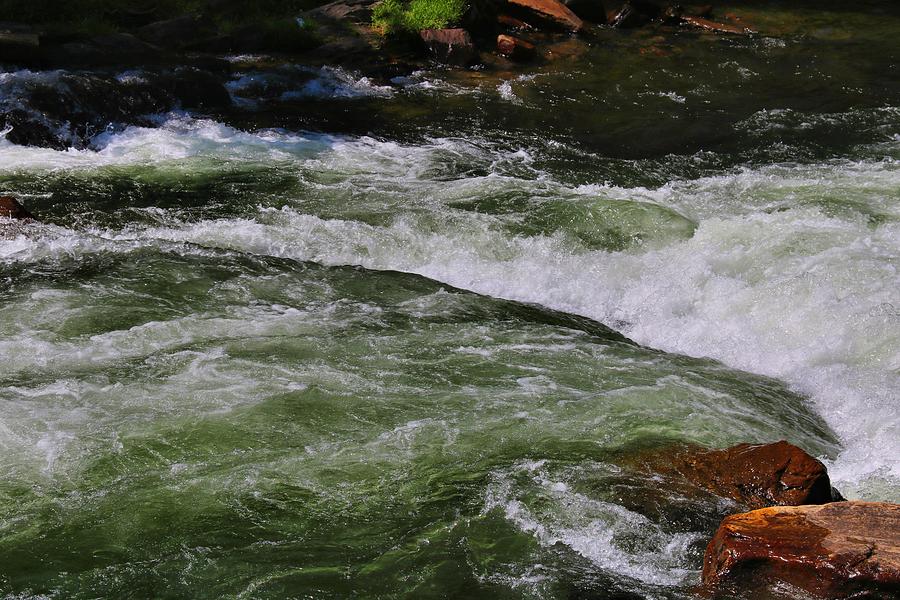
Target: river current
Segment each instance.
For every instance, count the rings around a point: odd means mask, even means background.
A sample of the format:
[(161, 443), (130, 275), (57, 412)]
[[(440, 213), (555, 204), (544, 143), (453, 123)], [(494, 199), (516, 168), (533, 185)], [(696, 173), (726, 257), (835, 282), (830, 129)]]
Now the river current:
[[(685, 33), (665, 40), (616, 33), (580, 58), (521, 73), (427, 71), (390, 82), (374, 82), (347, 71), (324, 68), (291, 88), (293, 67), (274, 73), (249, 69), (232, 83), (233, 114), (158, 114), (156, 127), (114, 128), (93, 138), (91, 149), (60, 151), (0, 143), (0, 192), (17, 195), (45, 222), (0, 235), (0, 589), (9, 598), (135, 597), (250, 598), (694, 598), (704, 546), (729, 505), (716, 497), (686, 497), (662, 478), (635, 470), (628, 457), (685, 442), (712, 447), (787, 439), (826, 461), (835, 486), (850, 498), (900, 502), (900, 52), (894, 43), (900, 20), (893, 12), (751, 13), (761, 24), (798, 23), (797, 29), (737, 40)], [(796, 590), (738, 591), (740, 598), (795, 598)], [(53, 75), (11, 69), (0, 75), (0, 84)]]

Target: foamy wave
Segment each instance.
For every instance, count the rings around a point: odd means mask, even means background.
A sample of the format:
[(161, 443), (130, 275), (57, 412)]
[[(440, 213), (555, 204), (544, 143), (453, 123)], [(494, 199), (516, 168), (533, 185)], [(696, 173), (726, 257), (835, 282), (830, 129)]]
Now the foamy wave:
[[(691, 181), (674, 182), (657, 189), (586, 186), (571, 190), (532, 168), (527, 151), (500, 153), (476, 143), (442, 138), (417, 147), (369, 139), (320, 139), (278, 132), (244, 133), (209, 122), (181, 123), (177, 119), (159, 131), (136, 128), (108, 138), (98, 154), (45, 152), (36, 158), (18, 151), (15, 159), (28, 166), (94, 166), (116, 161), (204, 156), (275, 157), (310, 173), (326, 171), (334, 176), (315, 184), (325, 191), (348, 190), (348, 202), (361, 206), (351, 190), (366, 189), (366, 200), (391, 216), (376, 223), (317, 217), (287, 203), (280, 209), (261, 209), (254, 218), (212, 220), (100, 234), (118, 242), (159, 239), (332, 264), (352, 264), (417, 273), (483, 294), (538, 303), (612, 324), (636, 341), (668, 351), (715, 358), (733, 367), (780, 378), (807, 396), (843, 440), (846, 449), (832, 467), (837, 482), (854, 494), (897, 499), (900, 472), (900, 422), (895, 405), (900, 383), (900, 319), (894, 307), (900, 307), (900, 212), (894, 199), (900, 172), (892, 159), (812, 165), (778, 165)], [(517, 190), (527, 199), (518, 210), (586, 197), (647, 202), (672, 210), (699, 224), (690, 239), (667, 238), (663, 248), (642, 244), (618, 253), (575, 246), (562, 229), (526, 235), (511, 233), (506, 225), (517, 218), (454, 207)], [(463, 164), (487, 168), (490, 174), (447, 183)], [(0, 145), (0, 162), (13, 159)]]
[(701, 539), (701, 535), (689, 532), (669, 533), (645, 517), (617, 505), (593, 499), (573, 490), (576, 472), (553, 472), (545, 461), (517, 463), (510, 471), (496, 473), (486, 493), (485, 512), (498, 510), (521, 530), (534, 536), (545, 547), (563, 544), (601, 568), (617, 576), (624, 576), (652, 585), (679, 585), (696, 572), (683, 568), (689, 561), (687, 556), (690, 546)]

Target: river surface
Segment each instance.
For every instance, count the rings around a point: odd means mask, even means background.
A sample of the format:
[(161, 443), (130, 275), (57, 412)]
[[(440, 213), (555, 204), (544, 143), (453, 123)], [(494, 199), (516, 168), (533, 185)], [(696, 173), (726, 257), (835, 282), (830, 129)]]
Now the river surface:
[[(826, 461), (835, 486), (851, 499), (900, 500), (900, 11), (886, 1), (818, 10), (750, 5), (742, 13), (764, 34), (733, 39), (692, 33), (608, 32), (583, 56), (524, 71), (430, 71), (379, 83), (339, 69), (249, 69), (229, 85), (236, 107), (222, 115), (175, 113), (155, 116), (158, 126), (115, 128), (94, 138), (90, 150), (22, 148), (0, 139), (0, 192), (19, 196), (45, 222), (0, 235), (0, 591), (7, 598), (696, 598), (703, 550), (729, 503), (712, 495), (691, 494), (635, 467), (631, 457), (689, 442), (710, 447), (787, 439)], [(736, 590), (734, 598), (797, 598), (795, 589)], [(0, 84), (55, 75), (8, 69)]]

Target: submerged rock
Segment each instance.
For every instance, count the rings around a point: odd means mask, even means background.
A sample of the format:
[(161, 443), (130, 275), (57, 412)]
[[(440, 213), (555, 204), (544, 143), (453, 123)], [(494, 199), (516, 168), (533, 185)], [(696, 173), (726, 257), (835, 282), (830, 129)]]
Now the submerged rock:
[(509, 0), (510, 6), (533, 14), (542, 20), (562, 29), (573, 32), (579, 32), (584, 26), (582, 19), (562, 3), (557, 0)]
[(0, 199), (0, 218), (4, 218), (18, 220), (36, 220), (34, 216), (15, 198), (10, 196), (2, 196)]
[(900, 593), (900, 504), (857, 502), (839, 502), (821, 506), (771, 507), (729, 517), (724, 520), (707, 548), (704, 561), (703, 581), (706, 586), (715, 586), (728, 581), (758, 586), (759, 578), (783, 581), (815, 594), (830, 598), (897, 598)]
[(463, 66), (471, 64), (477, 60), (478, 54), (470, 34), (464, 29), (457, 28), (453, 29), (433, 29), (420, 31), (420, 36), (433, 58), (442, 63)]
[(707, 30), (719, 33), (742, 34), (740, 35), (755, 33), (754, 31), (748, 28), (740, 26), (717, 22), (702, 17), (694, 16), (684, 15), (679, 17), (682, 22), (688, 25)]

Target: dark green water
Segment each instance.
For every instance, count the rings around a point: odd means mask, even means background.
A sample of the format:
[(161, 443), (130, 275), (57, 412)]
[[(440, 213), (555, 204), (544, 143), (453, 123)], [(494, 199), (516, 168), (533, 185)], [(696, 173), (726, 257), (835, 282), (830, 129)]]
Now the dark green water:
[[(239, 107), (227, 115), (165, 115), (159, 128), (131, 128), (97, 137), (93, 150), (59, 152), (0, 144), (0, 192), (17, 194), (47, 223), (19, 230), (4, 226), (0, 251), (0, 593), (13, 598), (695, 598), (702, 553), (729, 502), (634, 467), (636, 453), (669, 452), (676, 442), (714, 447), (786, 439), (827, 460), (837, 486), (849, 497), (900, 501), (900, 99), (898, 10), (886, 2), (829, 10), (754, 4), (741, 8), (763, 36), (735, 39), (681, 32), (606, 33), (585, 56), (523, 73), (429, 71), (389, 85), (333, 70), (290, 89), (292, 70), (253, 74), (232, 86)], [(796, 590), (734, 591), (738, 598), (797, 598)], [(253, 85), (288, 87), (277, 103), (260, 98)], [(0, 83), (55, 75), (8, 71)]]

